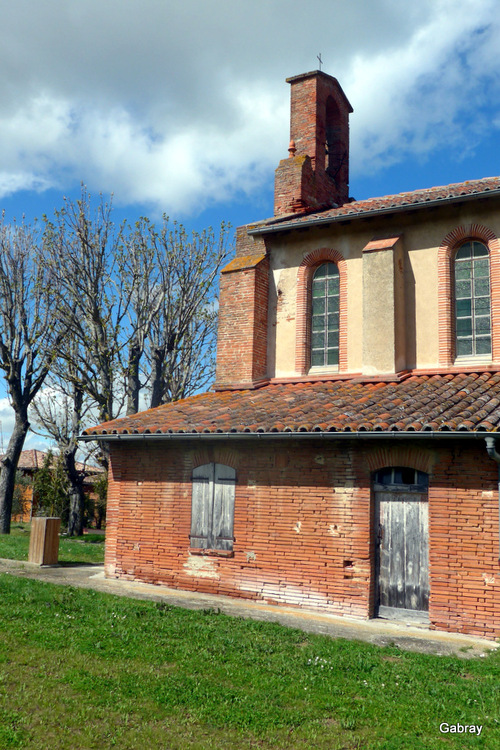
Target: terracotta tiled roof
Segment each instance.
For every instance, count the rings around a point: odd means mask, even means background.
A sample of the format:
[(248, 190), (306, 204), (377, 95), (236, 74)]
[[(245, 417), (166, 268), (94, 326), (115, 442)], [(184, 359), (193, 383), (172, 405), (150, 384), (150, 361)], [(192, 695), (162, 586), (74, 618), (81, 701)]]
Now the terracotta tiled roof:
[(383, 211), (399, 210), (408, 207), (424, 206), (431, 202), (444, 202), (467, 196), (478, 196), (500, 190), (500, 177), (491, 177), (482, 179), (406, 192), (347, 203), (338, 208), (333, 208), (297, 216), (291, 215), (287, 217), (276, 217), (255, 225), (250, 229), (250, 233), (256, 233), (284, 229), (291, 225), (299, 225), (307, 223), (334, 221), (349, 217)]
[[(18, 464), (18, 469), (29, 471), (30, 470), (34, 471), (42, 468), (48, 453), (37, 449), (30, 449), (21, 452), (20, 458)], [(89, 474), (100, 474), (105, 470), (101, 467), (93, 466), (79, 462), (75, 463), (77, 471), (84, 471)], [(4, 454), (0, 454), (0, 460), (2, 459)]]
[(406, 431), (496, 431), (500, 429), (500, 373), (411, 375), (400, 382), (363, 382), (352, 380), (268, 385), (256, 390), (209, 392), (120, 419), (105, 423), (85, 431), (84, 435), (187, 433), (249, 433), (310, 432), (325, 431), (334, 432), (367, 431), (371, 432)]

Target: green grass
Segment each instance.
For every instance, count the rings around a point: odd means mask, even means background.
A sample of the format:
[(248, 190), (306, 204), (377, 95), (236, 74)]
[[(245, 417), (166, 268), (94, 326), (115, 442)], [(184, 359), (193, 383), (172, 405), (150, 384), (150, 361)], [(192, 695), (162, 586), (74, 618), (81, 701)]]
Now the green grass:
[[(61, 537), (59, 547), (59, 562), (64, 563), (102, 563), (104, 559), (104, 535), (90, 534), (80, 537)], [(28, 557), (30, 530), (30, 524), (20, 523), (13, 523), (10, 535), (0, 535), (0, 558), (20, 560), (26, 561)]]
[[(134, 600), (4, 575), (0, 577), (0, 747), (44, 750), (84, 750), (95, 748), (186, 750), (218, 748), (280, 748), (288, 750), (425, 750), (481, 748), (490, 750), (500, 747), (500, 652), (475, 660), (432, 656), (311, 635), (271, 623), (235, 619), (213, 611), (190, 611), (155, 603)], [(440, 721), (483, 724), (482, 736), (440, 734), (438, 728)]]

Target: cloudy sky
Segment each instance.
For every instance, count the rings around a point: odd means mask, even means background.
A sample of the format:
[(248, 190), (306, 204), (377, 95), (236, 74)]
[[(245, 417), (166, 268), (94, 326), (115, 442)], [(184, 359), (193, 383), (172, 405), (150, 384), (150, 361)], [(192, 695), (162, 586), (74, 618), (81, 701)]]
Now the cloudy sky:
[[(30, 219), (61, 206), (64, 194), (75, 198), (83, 181), (93, 193), (113, 194), (118, 218), (157, 217), (164, 212), (193, 228), (228, 221), (236, 225), (272, 215), (273, 172), (280, 159), (286, 157), (289, 138), (289, 87), (284, 78), (318, 68), (317, 54), (322, 53), (323, 70), (339, 79), (355, 111), (351, 117), (351, 195), (361, 198), (499, 174), (500, 108), (500, 17), (497, 0), (420, 0), (416, 3), (387, 0), (319, 0), (310, 5), (293, 0), (138, 0), (3, 0), (0, 36), (0, 204), (9, 219), (25, 214)], [(0, 400), (0, 418), (8, 434), (10, 419), (5, 400)]]

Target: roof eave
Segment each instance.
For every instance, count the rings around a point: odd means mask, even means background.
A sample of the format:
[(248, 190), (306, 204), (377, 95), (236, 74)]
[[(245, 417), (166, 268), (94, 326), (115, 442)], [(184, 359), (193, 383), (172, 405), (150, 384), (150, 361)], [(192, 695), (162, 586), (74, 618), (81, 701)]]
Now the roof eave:
[(308, 439), (402, 439), (483, 439), (488, 436), (500, 437), (500, 433), (489, 431), (428, 431), (423, 430), (419, 431), (382, 431), (302, 432), (298, 431), (278, 432), (221, 432), (167, 433), (131, 433), (93, 434), (80, 436), (78, 440), (84, 442), (96, 440), (106, 442), (125, 441), (123, 442), (138, 441), (215, 439), (289, 439), (293, 438)]
[(342, 222), (348, 222), (390, 214), (415, 211), (474, 200), (500, 196), (500, 188), (462, 195), (436, 199), (412, 204), (408, 203), (396, 206), (380, 208), (353, 213), (341, 214), (337, 216), (320, 217), (316, 216), (310, 219), (286, 221), (276, 224), (255, 226), (247, 230), (249, 235), (254, 236), (276, 233)]

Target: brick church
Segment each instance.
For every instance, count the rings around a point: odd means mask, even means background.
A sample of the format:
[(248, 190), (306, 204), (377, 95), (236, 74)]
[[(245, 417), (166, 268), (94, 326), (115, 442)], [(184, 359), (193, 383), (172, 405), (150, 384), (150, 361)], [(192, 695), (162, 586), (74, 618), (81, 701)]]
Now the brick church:
[(318, 70), (288, 79), (291, 89), (291, 128), (289, 154), (276, 169), (274, 218), (238, 228), (236, 257), (222, 270), (216, 380), (212, 391), (92, 428), (82, 438), (108, 441), (111, 454), (105, 567), (107, 576), (165, 584), (172, 587), (316, 609), (361, 618), (382, 617), (427, 623), (434, 629), (500, 637), (499, 442), (494, 442), (500, 423), (500, 178), (490, 178), (360, 201), (349, 198), (349, 116), (353, 109), (336, 79)]

